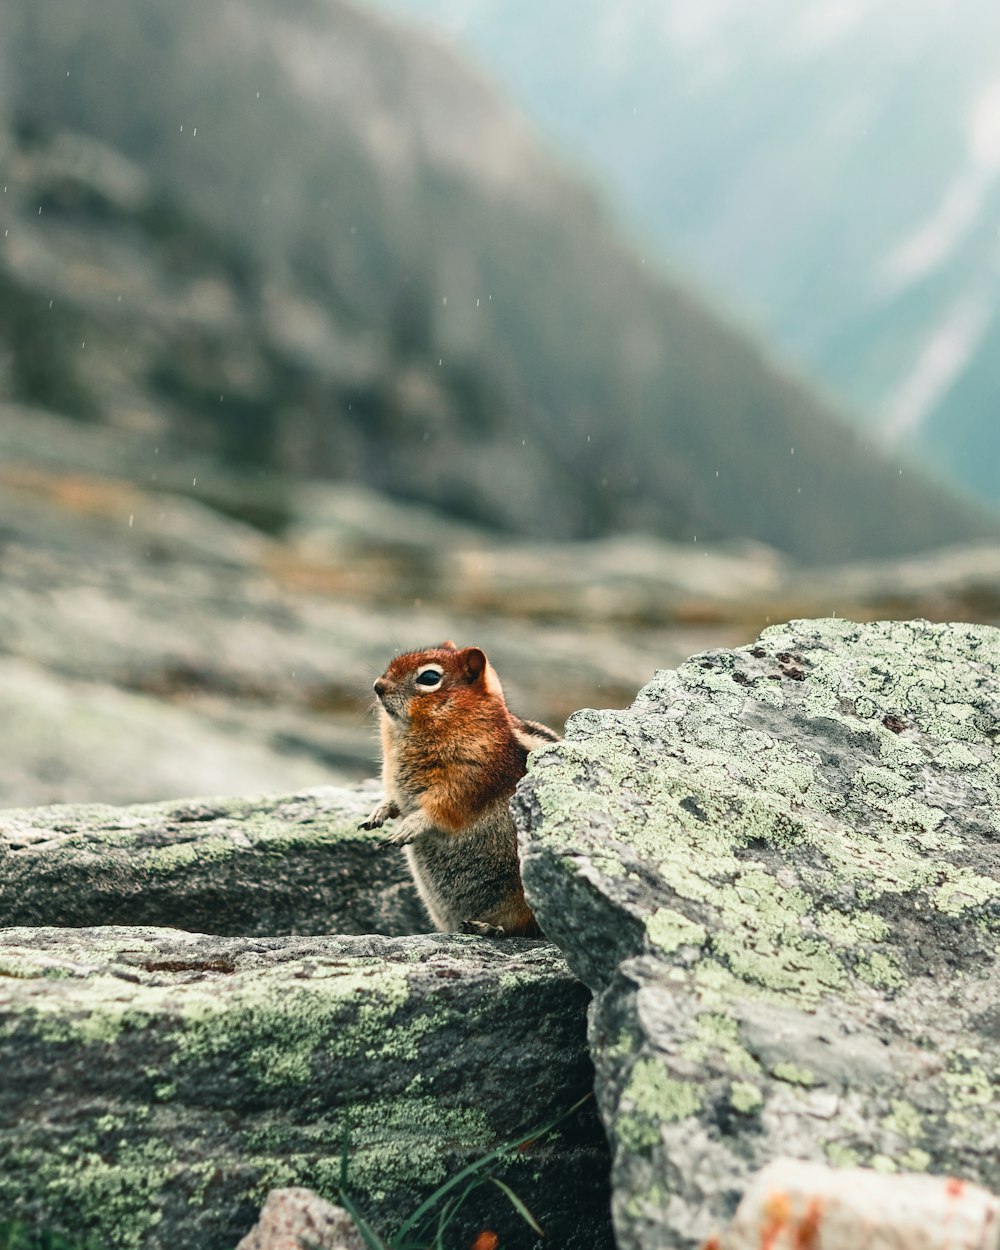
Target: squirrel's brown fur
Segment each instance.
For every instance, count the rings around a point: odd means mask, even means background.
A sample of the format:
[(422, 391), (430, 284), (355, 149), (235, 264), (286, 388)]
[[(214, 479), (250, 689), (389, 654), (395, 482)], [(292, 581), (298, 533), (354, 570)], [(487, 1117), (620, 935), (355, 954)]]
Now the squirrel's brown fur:
[(516, 717), (507, 707), (500, 682), (481, 649), (473, 647), (460, 650), (448, 641), (438, 647), (405, 654), (395, 658), (374, 686), (378, 698), (386, 801), (375, 809), (361, 827), (372, 829), (399, 818), (385, 841), (405, 847), (413, 878), (435, 926), (444, 932), (459, 929), (491, 935), (540, 935), (538, 924), (526, 902), (520, 876), (515, 830), (508, 801), (525, 770), (528, 752), (559, 737), (544, 725)]

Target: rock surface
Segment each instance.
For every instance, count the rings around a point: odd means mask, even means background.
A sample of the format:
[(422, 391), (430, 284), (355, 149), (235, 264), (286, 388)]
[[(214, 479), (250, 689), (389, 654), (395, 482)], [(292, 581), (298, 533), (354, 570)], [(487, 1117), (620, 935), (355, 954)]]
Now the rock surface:
[(365, 1250), (362, 1238), (345, 1210), (324, 1200), (310, 1190), (299, 1188), (274, 1189), (269, 1193), (257, 1224), (240, 1242), (235, 1250), (303, 1250), (304, 1246), (311, 1250)]
[[(588, 993), (549, 943), (450, 937), (219, 938), (160, 929), (7, 929), (0, 934), (0, 1071), (18, 1076), (0, 1083), (0, 1208), (14, 1218), (78, 1237), (87, 1232), (109, 1250), (231, 1250), (252, 1224), (269, 1189), (294, 1185), (334, 1198), (347, 1148), (349, 1190), (373, 1225), (388, 1234), (442, 1181), (494, 1149), (555, 1118), (589, 1090), (594, 1075), (584, 1042)], [(553, 1133), (510, 1153), (494, 1168), (541, 1221), (549, 1244), (580, 1250), (611, 1247), (606, 1144), (592, 1101)], [(484, 1227), (494, 1228), (512, 1250), (537, 1242), (496, 1187), (475, 1192), (453, 1229), (461, 1246)]]
[(1000, 1200), (983, 1189), (952, 1178), (912, 1174), (889, 1176), (867, 1169), (841, 1169), (793, 1160), (778, 1160), (756, 1176), (739, 1206), (735, 1219), (719, 1240), (710, 1240), (711, 1250), (812, 1250), (996, 1250), (1000, 1244)]
[(582, 712), (571, 718), (565, 743), (536, 754), (516, 800), (528, 894), (543, 926), (597, 996), (589, 1028), (601, 1110), (613, 1141), (616, 1228), (621, 1249), (698, 1246), (729, 1219), (752, 1173), (781, 1155), (893, 1170), (942, 1172), (1000, 1189), (1000, 967), (1000, 772), (1000, 632), (987, 627), (804, 621), (766, 631), (753, 647), (698, 655), (675, 672), (660, 672), (626, 712)]
[(381, 847), (378, 835), (357, 829), (382, 791), (375, 783), (353, 789), (321, 788), (286, 796), (255, 799), (194, 800), (123, 808), (95, 806), (0, 811), (0, 921), (6, 925), (146, 925), (175, 927), (204, 933), (253, 936), (380, 933), (396, 936), (427, 931), (432, 927), (417, 896), (401, 853)]

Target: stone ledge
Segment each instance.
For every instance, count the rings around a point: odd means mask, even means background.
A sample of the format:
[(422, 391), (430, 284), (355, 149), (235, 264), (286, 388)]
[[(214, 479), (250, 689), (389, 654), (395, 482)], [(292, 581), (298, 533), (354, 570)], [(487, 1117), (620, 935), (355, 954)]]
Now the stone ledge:
[[(92, 1232), (110, 1250), (231, 1249), (252, 1224), (269, 1189), (295, 1184), (335, 1198), (342, 1151), (349, 1139), (351, 1190), (374, 1224), (388, 1232), (449, 1174), (565, 1110), (591, 1088), (593, 1075), (585, 1040), (588, 994), (549, 943), (450, 937), (224, 938), (158, 928), (0, 930), (0, 1069), (19, 1078), (0, 1083), (0, 1210), (64, 1233)], [(552, 1245), (583, 1250), (611, 1246), (605, 1138), (591, 1103), (562, 1129), (504, 1160), (497, 1170), (540, 1220)], [(511, 1250), (536, 1241), (493, 1186), (480, 1190), (458, 1235), (495, 1227)]]
[(353, 788), (322, 787), (290, 795), (248, 799), (190, 800), (124, 807), (89, 805), (0, 811), (0, 923), (11, 925), (161, 925), (223, 935), (342, 934), (379, 933), (398, 936), (430, 929), (401, 854), (381, 849), (378, 835), (357, 829), (381, 792), (375, 782)]

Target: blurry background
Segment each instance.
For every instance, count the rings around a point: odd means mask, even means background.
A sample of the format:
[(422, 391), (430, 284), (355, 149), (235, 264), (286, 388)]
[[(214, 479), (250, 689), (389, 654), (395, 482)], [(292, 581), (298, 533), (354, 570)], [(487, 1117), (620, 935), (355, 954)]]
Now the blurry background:
[(873, 0), (573, 0), (215, 0), (5, 0), (0, 93), (0, 805), (270, 790), (370, 775), (377, 761), (367, 692), (393, 651), (453, 638), (487, 648), (518, 711), (557, 725), (577, 706), (623, 706), (652, 672), (705, 647), (748, 642), (764, 624), (798, 615), (1000, 620), (1000, 268), (1000, 10), (985, 0), (912, 0), (904, 20)]

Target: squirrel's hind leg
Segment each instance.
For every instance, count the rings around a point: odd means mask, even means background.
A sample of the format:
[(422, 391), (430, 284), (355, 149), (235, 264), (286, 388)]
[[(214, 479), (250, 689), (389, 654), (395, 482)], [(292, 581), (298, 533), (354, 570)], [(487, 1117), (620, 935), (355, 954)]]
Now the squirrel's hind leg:
[(459, 932), (484, 937), (507, 937), (506, 931), (503, 927), (480, 921), (466, 920), (459, 925)]

